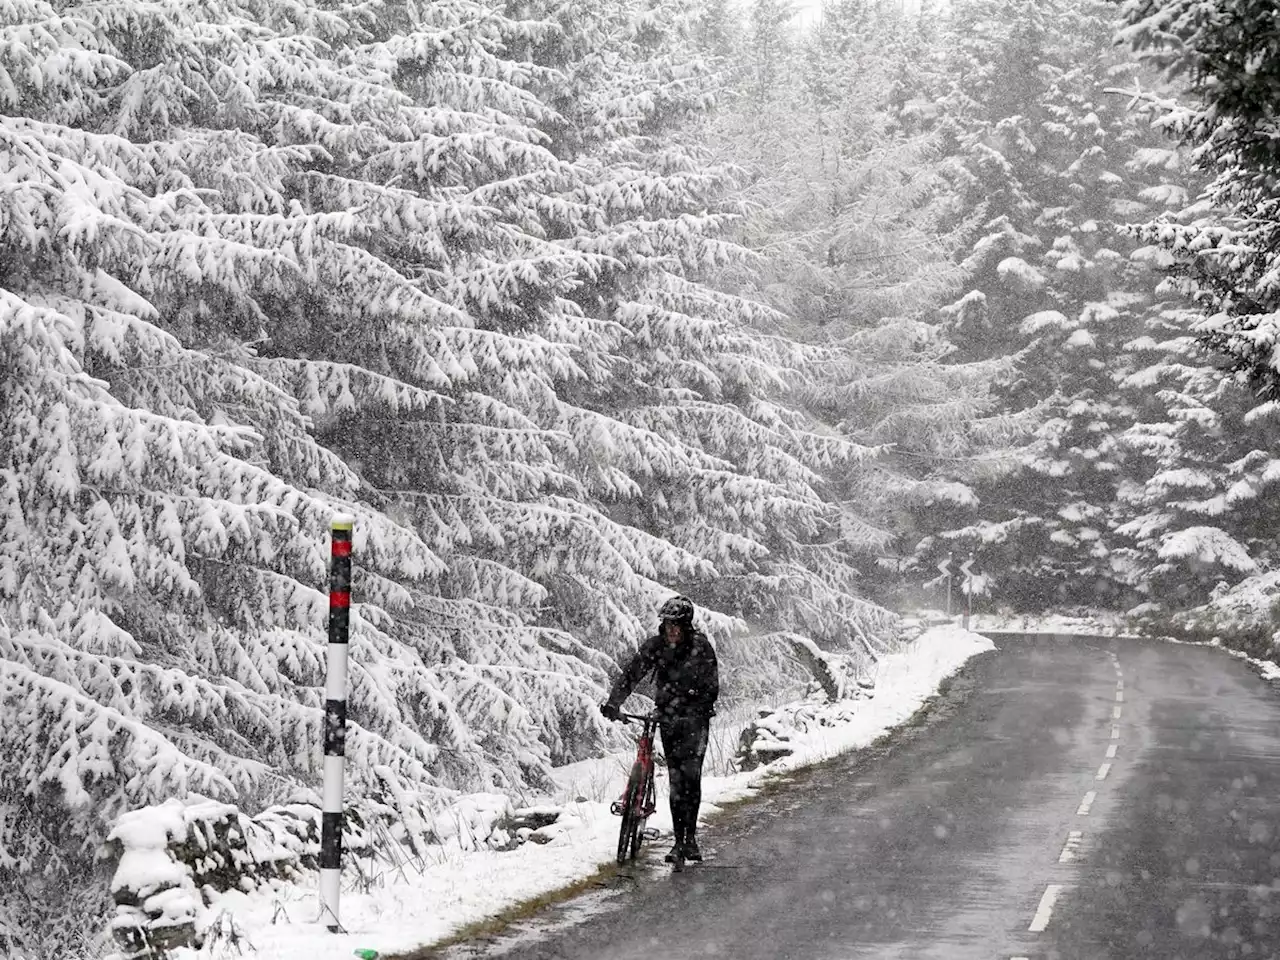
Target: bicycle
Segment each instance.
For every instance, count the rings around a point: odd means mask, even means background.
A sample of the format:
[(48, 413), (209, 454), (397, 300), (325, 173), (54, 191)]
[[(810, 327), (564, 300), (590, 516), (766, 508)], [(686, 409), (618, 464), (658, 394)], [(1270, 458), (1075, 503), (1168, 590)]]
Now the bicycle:
[[(620, 714), (618, 718), (627, 721), (641, 721), (644, 725), (638, 743), (637, 754), (622, 798), (611, 803), (611, 813), (622, 818), (617, 849), (617, 864), (622, 865), (637, 858), (643, 839), (658, 839), (657, 829), (646, 830), (644, 824), (656, 808), (656, 791), (653, 748), (655, 731), (658, 723), (656, 714), (642, 715)], [(682, 869), (683, 863), (678, 861), (675, 869)]]

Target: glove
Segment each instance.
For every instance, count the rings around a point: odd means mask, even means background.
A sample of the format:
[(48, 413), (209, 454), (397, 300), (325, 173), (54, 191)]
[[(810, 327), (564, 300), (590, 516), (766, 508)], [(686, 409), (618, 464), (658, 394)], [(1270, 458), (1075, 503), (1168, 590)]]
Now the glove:
[(619, 706), (612, 703), (605, 703), (600, 706), (601, 714), (606, 718), (612, 721), (617, 721), (621, 719), (621, 710)]

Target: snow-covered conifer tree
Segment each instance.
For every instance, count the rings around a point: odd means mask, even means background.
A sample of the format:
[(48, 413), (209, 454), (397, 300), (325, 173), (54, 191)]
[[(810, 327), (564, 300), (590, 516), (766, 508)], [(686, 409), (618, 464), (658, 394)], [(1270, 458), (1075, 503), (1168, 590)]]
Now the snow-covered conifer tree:
[[(898, 17), (877, 4), (830, 4), (789, 61), (784, 83), (728, 100), (707, 133), (722, 153), (747, 167), (748, 181), (742, 195), (748, 213), (735, 235), (758, 255), (754, 263), (720, 270), (720, 282), (768, 302), (785, 318), (780, 330), (813, 346), (799, 393), (815, 428), (878, 451), (856, 466), (823, 473), (842, 510), (836, 542), (847, 581), (884, 596), (881, 578), (896, 586), (901, 570), (888, 559), (916, 540), (909, 509), (958, 489), (954, 482), (939, 482), (938, 462), (979, 464), (1025, 429), (1019, 418), (995, 413), (989, 385), (1004, 362), (953, 365), (951, 345), (929, 317), (941, 298), (954, 294), (963, 273), (955, 261), (956, 247), (973, 231), (973, 215), (956, 204), (957, 186), (941, 149), (944, 138), (936, 102), (942, 89), (928, 20)], [(738, 56), (751, 60), (745, 45)]]
[(1224, 375), (1193, 335), (1197, 315), (1191, 307), (1153, 311), (1146, 335), (1130, 344), (1136, 357), (1146, 360), (1123, 383), (1142, 413), (1119, 440), (1131, 453), (1130, 480), (1121, 485), (1118, 534), (1127, 541), (1120, 552), (1131, 567), (1129, 575), (1155, 610), (1174, 612), (1204, 602), (1220, 584), (1233, 584), (1273, 563), (1278, 516), (1268, 507), (1269, 493), (1280, 476), (1280, 463), (1274, 456), (1277, 426), (1273, 402), (1259, 404), (1244, 374)]
[(1162, 276), (1148, 263), (1130, 259), (1135, 245), (1125, 225), (1185, 191), (1169, 171), (1137, 161), (1160, 141), (1127, 111), (1125, 99), (1111, 91), (1138, 74), (1109, 50), (1109, 13), (1104, 4), (1078, 2), (1032, 7), (995, 1), (959, 5), (953, 25), (956, 87), (947, 101), (972, 191), (970, 203), (989, 217), (964, 263), (970, 274), (965, 295), (943, 310), (944, 324), (966, 357), (1014, 356), (1018, 360), (999, 390), (1003, 403), (1019, 410), (1039, 406), (1045, 418), (1024, 454), (976, 488), (976, 498), (964, 509), (942, 515), (953, 529), (926, 544), (932, 552), (977, 552), (979, 565), (998, 576), (994, 600), (1032, 609), (1052, 603), (1123, 604), (1135, 588), (1113, 532), (1120, 520), (1116, 492), (1126, 479), (1125, 448), (1117, 439), (1138, 414), (1118, 385), (1137, 362), (1124, 347), (1141, 333)]

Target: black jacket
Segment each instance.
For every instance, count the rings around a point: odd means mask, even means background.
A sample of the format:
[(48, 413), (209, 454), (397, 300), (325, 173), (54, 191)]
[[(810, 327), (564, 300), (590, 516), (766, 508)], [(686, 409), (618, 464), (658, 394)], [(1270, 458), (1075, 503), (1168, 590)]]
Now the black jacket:
[(621, 705), (640, 682), (652, 671), (655, 679), (655, 702), (660, 718), (664, 720), (690, 716), (711, 717), (719, 691), (718, 666), (714, 650), (702, 631), (690, 628), (687, 636), (673, 646), (661, 636), (654, 636), (644, 642), (613, 685), (607, 702), (616, 707)]

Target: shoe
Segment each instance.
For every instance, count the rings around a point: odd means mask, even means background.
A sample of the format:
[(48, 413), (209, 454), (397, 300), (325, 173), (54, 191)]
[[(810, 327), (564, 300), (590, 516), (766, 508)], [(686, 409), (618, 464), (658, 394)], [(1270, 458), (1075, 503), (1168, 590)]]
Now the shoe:
[(695, 839), (688, 839), (684, 845), (684, 859), (693, 862), (702, 862), (703, 858)]
[(682, 847), (681, 843), (676, 843), (664, 857), (664, 861), (668, 863), (675, 863), (680, 856)]

